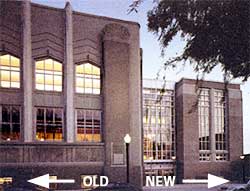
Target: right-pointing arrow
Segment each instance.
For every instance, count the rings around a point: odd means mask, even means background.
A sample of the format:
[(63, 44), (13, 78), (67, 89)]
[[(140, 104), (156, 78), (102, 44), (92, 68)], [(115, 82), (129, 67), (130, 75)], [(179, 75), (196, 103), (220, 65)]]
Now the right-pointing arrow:
[(210, 188), (224, 184), (229, 182), (230, 181), (223, 178), (215, 176), (211, 174), (208, 174), (208, 188)]
[(192, 184), (208, 184), (208, 188), (210, 188), (224, 184), (229, 182), (229, 181), (223, 178), (215, 176), (211, 174), (208, 174), (208, 179), (185, 179), (184, 178), (183, 183)]

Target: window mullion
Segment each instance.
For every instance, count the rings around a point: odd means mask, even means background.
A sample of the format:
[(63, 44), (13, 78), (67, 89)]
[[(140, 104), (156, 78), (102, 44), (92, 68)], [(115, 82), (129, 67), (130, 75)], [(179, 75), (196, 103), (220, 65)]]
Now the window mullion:
[(91, 111), (92, 115), (91, 114), (92, 118), (92, 122), (91, 127), (92, 125), (91, 132), (92, 136), (91, 134), (92, 140), (91, 139), (92, 143), (94, 139), (94, 129), (95, 125), (94, 122), (94, 118), (95, 112), (93, 111)]
[(214, 89), (211, 89), (210, 92), (210, 111), (211, 115), (210, 120), (210, 136), (211, 142), (210, 140), (211, 153), (211, 157), (212, 161), (215, 161), (216, 159), (216, 137), (215, 139), (216, 133), (216, 131), (215, 116), (216, 118), (215, 113), (215, 93)]
[(10, 108), (10, 123), (9, 121), (10, 125), (9, 123), (10, 126), (10, 137), (13, 137), (11, 135), (13, 135), (13, 120), (12, 119), (13, 115), (12, 117), (13, 112), (11, 111), (13, 111), (13, 107), (11, 105)]

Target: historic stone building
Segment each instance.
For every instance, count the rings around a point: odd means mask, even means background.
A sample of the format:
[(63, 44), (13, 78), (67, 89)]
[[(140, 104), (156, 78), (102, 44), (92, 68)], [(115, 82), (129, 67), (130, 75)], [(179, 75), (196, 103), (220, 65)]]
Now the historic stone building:
[[(230, 180), (238, 180), (242, 178), (241, 161), (240, 157), (243, 152), (243, 130), (242, 107), (242, 96), (239, 84), (228, 84), (227, 87), (224, 83), (208, 81), (199, 81), (187, 79), (183, 79), (176, 83), (148, 80), (143, 80), (143, 112), (144, 146), (144, 159), (145, 173), (148, 175), (176, 175), (179, 182), (185, 179), (206, 179), (208, 173), (227, 178)], [(161, 90), (164, 86), (164, 91)]]
[(48, 173), (59, 178), (72, 178), (76, 179), (76, 184), (58, 185), (58, 188), (79, 188), (82, 176), (87, 175), (108, 175), (110, 182), (126, 182), (126, 166), (123, 137), (128, 133), (132, 139), (130, 148), (130, 182), (141, 186), (143, 165), (142, 155), (141, 88), (141, 67), (139, 33), (139, 27), (137, 23), (76, 12), (72, 10), (71, 6), (68, 2), (64, 9), (60, 9), (34, 4), (29, 1), (0, 1), (0, 177), (12, 177), (12, 185), (27, 185), (27, 180)]

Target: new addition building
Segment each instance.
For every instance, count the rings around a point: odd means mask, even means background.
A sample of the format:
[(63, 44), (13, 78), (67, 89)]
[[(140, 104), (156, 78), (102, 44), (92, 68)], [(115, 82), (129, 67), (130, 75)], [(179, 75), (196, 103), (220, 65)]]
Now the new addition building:
[(224, 177), (230, 180), (242, 180), (242, 162), (240, 157), (243, 153), (243, 130), (242, 107), (242, 96), (239, 84), (229, 84), (225, 85), (224, 83), (209, 81), (199, 81), (188, 79), (182, 79), (176, 83), (145, 79), (143, 82), (143, 120), (144, 142), (144, 166), (146, 175), (176, 175), (177, 181), (181, 183), (183, 179), (206, 179), (208, 173), (215, 175)]
[(64, 9), (55, 8), (34, 4), (28, 1), (0, 1), (0, 174), (1, 180), (10, 180), (3, 177), (11, 177), (13, 185), (25, 185), (29, 179), (49, 173), (54, 178), (66, 179), (68, 178), (77, 180), (75, 184), (58, 185), (58, 189), (67, 189), (80, 188), (82, 177), (86, 175), (107, 175), (110, 182), (126, 182), (126, 160), (124, 142), (124, 137), (127, 133), (131, 136), (130, 151), (130, 174), (129, 178), (131, 183), (141, 186), (142, 182), (143, 162), (142, 156), (141, 87), (141, 63), (139, 33), (139, 27), (137, 23), (76, 12), (72, 10), (71, 5), (67, 2)]

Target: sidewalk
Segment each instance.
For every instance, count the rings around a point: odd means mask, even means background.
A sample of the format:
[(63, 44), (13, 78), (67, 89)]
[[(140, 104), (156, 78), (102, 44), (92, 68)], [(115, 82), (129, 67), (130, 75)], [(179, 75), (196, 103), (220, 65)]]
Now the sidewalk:
[(145, 187), (144, 186), (143, 191), (224, 191), (228, 189), (228, 188), (232, 189), (233, 188), (238, 188), (245, 185), (241, 184), (227, 184), (212, 188), (208, 189), (206, 184), (178, 184), (172, 187)]

